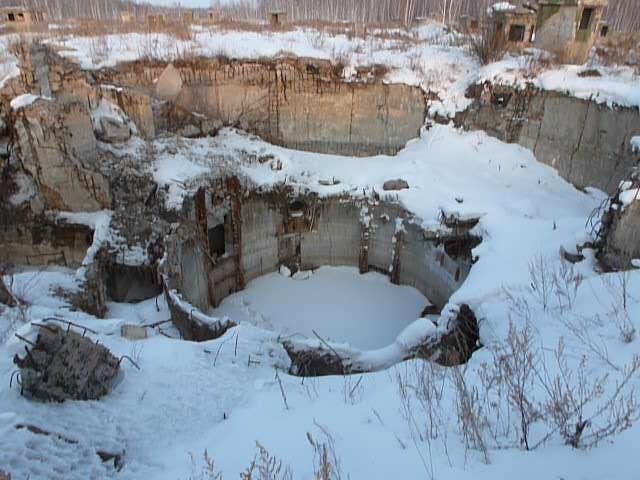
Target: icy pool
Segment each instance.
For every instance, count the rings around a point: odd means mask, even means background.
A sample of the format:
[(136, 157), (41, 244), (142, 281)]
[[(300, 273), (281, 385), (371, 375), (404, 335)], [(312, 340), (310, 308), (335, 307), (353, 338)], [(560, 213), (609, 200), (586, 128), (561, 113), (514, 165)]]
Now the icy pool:
[(280, 273), (269, 274), (250, 282), (245, 290), (227, 297), (218, 308), (210, 310), (211, 316), (227, 316), (238, 322), (246, 322), (287, 335), (299, 334), (308, 337), (315, 337), (314, 331), (327, 340), (344, 343), (363, 349), (376, 349), (390, 344), (405, 327), (418, 318), (429, 301), (416, 288), (391, 284), (387, 276), (373, 272), (361, 275), (355, 267), (323, 267), (313, 272), (300, 272), (292, 278)]

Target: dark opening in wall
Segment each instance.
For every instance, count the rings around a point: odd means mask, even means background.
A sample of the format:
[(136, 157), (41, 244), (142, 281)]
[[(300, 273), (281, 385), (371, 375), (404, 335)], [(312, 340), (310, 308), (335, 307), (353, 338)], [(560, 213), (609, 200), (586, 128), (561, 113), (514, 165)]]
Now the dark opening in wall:
[(16, 21), (15, 14), (13, 13), (9, 13), (8, 16), (8, 21), (12, 22)]
[(292, 217), (299, 217), (303, 216), (305, 207), (305, 203), (303, 201), (299, 200), (293, 200), (289, 205), (289, 215)]
[(107, 294), (112, 301), (119, 302), (136, 303), (156, 297), (162, 293), (162, 287), (156, 280), (156, 276), (152, 267), (148, 266), (132, 266), (119, 264), (115, 264), (108, 267), (106, 284), (107, 290)]
[(595, 8), (584, 8), (583, 10), (581, 19), (579, 27), (580, 30), (586, 30), (590, 28)]
[(212, 258), (217, 258), (221, 257), (226, 253), (225, 230), (224, 224), (220, 224), (208, 230), (209, 249), (209, 253)]
[(525, 26), (523, 25), (511, 25), (509, 33), (509, 41), (514, 42), (523, 42), (525, 37)]

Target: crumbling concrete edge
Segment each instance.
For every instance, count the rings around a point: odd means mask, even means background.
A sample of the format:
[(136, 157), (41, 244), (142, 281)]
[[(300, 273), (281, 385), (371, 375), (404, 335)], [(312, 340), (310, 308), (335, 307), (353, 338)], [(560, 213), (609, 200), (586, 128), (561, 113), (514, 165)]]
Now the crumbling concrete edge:
[(183, 339), (198, 342), (206, 341), (216, 339), (222, 336), (230, 329), (238, 325), (227, 317), (219, 318), (211, 317), (205, 314), (185, 300), (181, 294), (175, 289), (169, 288), (169, 280), (166, 274), (162, 274), (163, 285), (166, 299), (170, 312), (172, 322), (179, 331)]
[(286, 339), (281, 342), (291, 361), (290, 374), (295, 376), (308, 377), (335, 375), (348, 375), (380, 371), (407, 360), (420, 359), (431, 361), (443, 366), (453, 366), (466, 363), (480, 346), (479, 339), (479, 327), (477, 317), (467, 304), (449, 306), (441, 315), (437, 324), (427, 318), (418, 319), (406, 328), (391, 345), (377, 350), (365, 351), (353, 348), (348, 345), (328, 342), (319, 337), (315, 340), (300, 340)]

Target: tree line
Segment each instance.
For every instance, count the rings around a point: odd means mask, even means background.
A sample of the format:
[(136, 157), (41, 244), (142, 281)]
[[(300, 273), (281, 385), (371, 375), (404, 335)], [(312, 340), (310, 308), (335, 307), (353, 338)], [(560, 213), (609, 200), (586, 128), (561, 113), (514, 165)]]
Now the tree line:
[[(336, 22), (343, 21), (369, 23), (401, 22), (407, 25), (417, 18), (424, 17), (436, 18), (445, 23), (453, 23), (463, 15), (481, 17), (490, 5), (498, 2), (498, 0), (236, 0), (231, 3), (220, 0), (212, 0), (212, 6), (219, 9), (227, 16), (240, 20), (258, 19), (265, 18), (269, 11), (286, 11), (292, 21), (327, 21)], [(610, 0), (605, 16), (613, 30), (627, 32), (640, 31), (640, 0)]]
[[(236, 0), (230, 1), (212, 0), (211, 7), (219, 9), (224, 17), (236, 20), (248, 20), (265, 19), (269, 11), (286, 11), (292, 21), (325, 21), (336, 22), (343, 21), (369, 23), (399, 22), (407, 25), (417, 18), (424, 17), (436, 18), (446, 23), (453, 23), (462, 15), (480, 16), (492, 4), (499, 0)], [(148, 2), (144, 3), (127, 0), (0, 0), (0, 6), (20, 6), (46, 12), (51, 20), (71, 18), (88, 18), (96, 20), (116, 20), (122, 12), (131, 12), (140, 17), (161, 11), (169, 13), (180, 9), (180, 2), (176, 0), (175, 7), (157, 7)], [(640, 30), (640, 2), (636, 0), (609, 0), (606, 16), (613, 30), (627, 32)]]

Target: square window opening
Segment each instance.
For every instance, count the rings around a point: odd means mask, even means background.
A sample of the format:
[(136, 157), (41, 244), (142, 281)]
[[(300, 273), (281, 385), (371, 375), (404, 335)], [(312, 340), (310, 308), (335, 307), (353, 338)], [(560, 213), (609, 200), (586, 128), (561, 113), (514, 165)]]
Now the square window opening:
[(584, 8), (582, 12), (582, 15), (579, 27), (580, 30), (586, 30), (590, 28), (594, 14), (595, 9), (593, 8)]
[(524, 25), (511, 25), (509, 33), (509, 42), (523, 42), (525, 38), (525, 30), (526, 30)]

